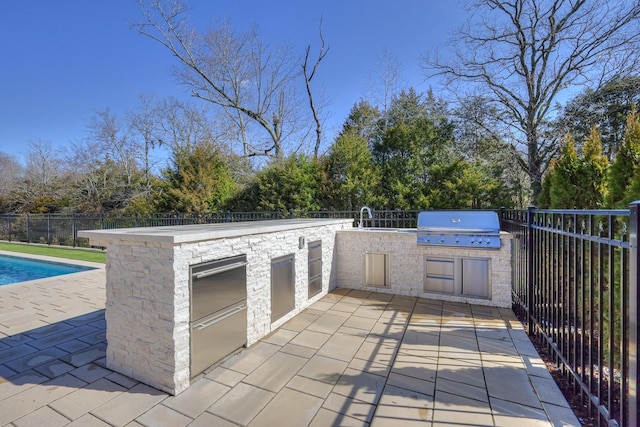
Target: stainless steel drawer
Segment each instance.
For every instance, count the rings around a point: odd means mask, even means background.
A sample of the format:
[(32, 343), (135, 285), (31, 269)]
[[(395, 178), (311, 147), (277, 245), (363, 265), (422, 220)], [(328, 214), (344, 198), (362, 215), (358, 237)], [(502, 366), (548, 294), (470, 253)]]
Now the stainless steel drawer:
[(247, 344), (247, 311), (245, 305), (239, 305), (191, 324), (191, 377), (193, 377), (234, 351)]

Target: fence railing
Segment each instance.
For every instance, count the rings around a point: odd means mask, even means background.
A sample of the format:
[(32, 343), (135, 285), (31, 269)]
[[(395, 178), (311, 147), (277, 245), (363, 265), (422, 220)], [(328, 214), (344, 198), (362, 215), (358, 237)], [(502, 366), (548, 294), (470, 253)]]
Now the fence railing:
[(501, 215), (502, 229), (513, 233), (512, 250), (512, 289), (514, 309), (526, 319), (529, 335), (542, 341), (553, 356), (563, 375), (571, 381), (575, 393), (601, 423), (611, 425), (638, 426), (637, 363), (638, 308), (637, 304), (638, 222), (638, 205), (633, 204), (630, 210), (523, 210), (503, 210)]
[[(88, 239), (78, 237), (77, 233), (81, 230), (126, 228), (134, 227), (169, 226), (197, 224), (220, 223), (264, 220), (305, 218), (352, 218), (356, 227), (360, 220), (360, 211), (319, 211), (313, 212), (290, 210), (274, 212), (232, 212), (228, 211), (209, 213), (178, 213), (129, 214), (115, 213), (93, 214), (46, 214), (0, 215), (0, 240), (80, 247), (89, 247)], [(415, 228), (418, 211), (372, 210), (373, 216), (371, 220), (365, 212), (362, 223), (367, 227), (406, 228)]]

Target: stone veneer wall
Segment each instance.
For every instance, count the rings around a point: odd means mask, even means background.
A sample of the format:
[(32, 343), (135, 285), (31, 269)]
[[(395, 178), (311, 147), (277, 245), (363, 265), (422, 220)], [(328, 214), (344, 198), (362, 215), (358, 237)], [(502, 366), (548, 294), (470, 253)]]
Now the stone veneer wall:
[[(121, 240), (114, 236), (91, 239), (92, 244), (107, 246), (107, 297), (106, 310), (107, 332), (107, 367), (172, 394), (178, 394), (190, 385), (190, 328), (189, 265), (241, 254), (247, 254), (247, 314), (248, 318), (247, 345), (253, 344), (335, 287), (334, 266), (335, 231), (352, 226), (349, 219), (343, 223), (309, 226), (283, 231), (188, 243), (177, 244)], [(270, 318), (270, 278), (271, 258), (295, 253), (295, 309), (272, 324)], [(308, 285), (308, 242), (322, 239), (322, 292), (311, 299), (307, 299)], [(305, 238), (303, 248), (299, 248), (299, 237)]]
[[(338, 231), (336, 237), (336, 253), (338, 258), (336, 276), (338, 286), (348, 288), (419, 297), (509, 308), (511, 304), (511, 235), (501, 232), (501, 246), (500, 250), (452, 247), (418, 246), (416, 232), (384, 231), (380, 229), (373, 231), (353, 229)], [(490, 299), (486, 299), (424, 291), (424, 279), (425, 255), (431, 255), (447, 257), (468, 257), (491, 258), (490, 269), (492, 286)], [(377, 252), (389, 254), (390, 278), (390, 287), (373, 287), (364, 285), (365, 252)]]

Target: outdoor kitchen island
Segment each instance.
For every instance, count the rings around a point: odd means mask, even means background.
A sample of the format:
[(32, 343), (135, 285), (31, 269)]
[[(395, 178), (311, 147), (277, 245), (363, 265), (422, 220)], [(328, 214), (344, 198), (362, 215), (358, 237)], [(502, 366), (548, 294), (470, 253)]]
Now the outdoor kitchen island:
[(336, 267), (336, 279), (339, 287), (473, 304), (507, 308), (511, 307), (511, 234), (500, 231), (497, 215), (490, 211), (427, 211), (419, 213), (417, 229), (356, 228), (338, 231), (336, 237), (336, 252), (338, 259)]
[(185, 390), (196, 376), (227, 354), (243, 346), (250, 346), (324, 295), (336, 285), (333, 264), (336, 259), (334, 248), (336, 231), (352, 228), (352, 219), (294, 219), (233, 223), (83, 231), (78, 236), (89, 238), (91, 245), (107, 247), (106, 283), (107, 367), (171, 394), (177, 394)]

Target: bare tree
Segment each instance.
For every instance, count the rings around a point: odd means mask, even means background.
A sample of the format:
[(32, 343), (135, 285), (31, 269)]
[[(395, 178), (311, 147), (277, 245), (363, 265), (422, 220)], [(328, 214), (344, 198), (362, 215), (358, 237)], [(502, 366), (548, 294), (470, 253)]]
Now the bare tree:
[[(192, 95), (222, 108), (230, 119), (237, 123), (244, 156), (267, 156), (283, 159), (285, 139), (294, 134), (303, 135), (309, 126), (299, 119), (302, 99), (297, 90), (300, 75), (297, 71), (297, 61), (288, 49), (271, 49), (260, 40), (256, 27), (244, 34), (237, 34), (227, 22), (203, 34), (194, 31), (188, 26), (186, 5), (178, 0), (138, 0), (147, 21), (136, 26), (139, 33), (156, 41), (166, 48), (177, 58), (181, 65), (175, 73), (179, 81), (191, 89)], [(247, 133), (251, 134), (256, 127), (262, 137), (247, 137)]]
[(512, 131), (513, 143), (519, 150), (518, 160), (529, 176), (534, 197), (540, 192), (543, 172), (550, 157), (556, 150), (555, 138), (545, 138), (544, 129), (554, 113), (554, 103), (566, 88), (589, 84), (597, 86), (613, 77), (626, 75), (638, 64), (638, 53), (640, 4), (635, 0), (477, 0), (468, 4), (470, 12), (475, 11), (468, 24), (452, 39), (451, 56), (444, 57), (434, 54), (423, 59), (428, 76), (445, 76), (445, 83), (452, 89), (466, 89), (479, 91), (499, 109), (499, 117)]
[(311, 48), (311, 44), (307, 47), (304, 61), (302, 67), (307, 93), (307, 97), (312, 115), (315, 123), (315, 129), (316, 137), (314, 147), (314, 159), (318, 158), (320, 146), (322, 141), (322, 121), (320, 117), (318, 108), (314, 101), (313, 93), (311, 87), (311, 82), (321, 62), (329, 52), (329, 47), (325, 47), (325, 41), (322, 34), (322, 22), (321, 20), (319, 33), (321, 44), (316, 61), (311, 68), (309, 64), (309, 57)]
[(0, 152), (0, 213), (12, 213), (16, 207), (14, 201), (11, 196), (19, 185), (23, 173), (23, 169), (17, 158), (9, 154)]
[(390, 50), (384, 49), (378, 56), (375, 67), (371, 72), (369, 76), (369, 84), (370, 86), (367, 90), (371, 103), (385, 113), (390, 109), (393, 98), (408, 88), (407, 83), (404, 77), (405, 70), (402, 64)]

